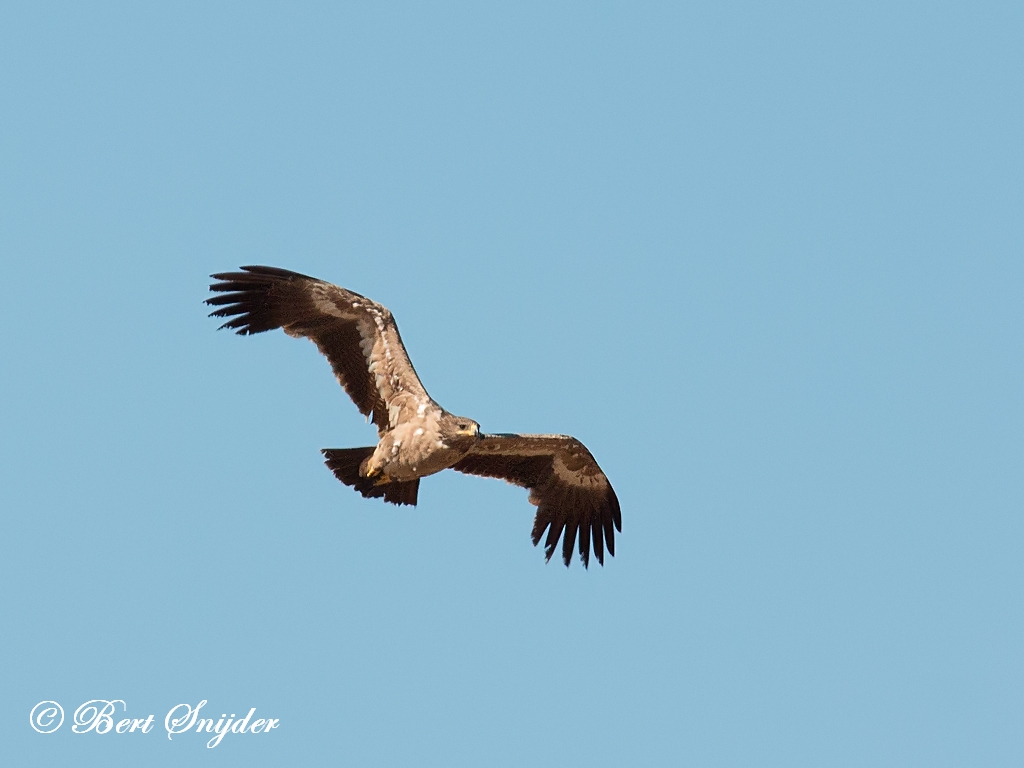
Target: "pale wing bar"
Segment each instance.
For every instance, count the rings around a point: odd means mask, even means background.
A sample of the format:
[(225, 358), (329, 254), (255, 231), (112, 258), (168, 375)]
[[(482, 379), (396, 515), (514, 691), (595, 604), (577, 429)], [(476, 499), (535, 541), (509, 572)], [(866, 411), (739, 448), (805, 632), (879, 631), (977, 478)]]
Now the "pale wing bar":
[(234, 329), (240, 336), (259, 333), (281, 327), (290, 335), (310, 338), (328, 359), (337, 378), (363, 415), (370, 416), (381, 433), (389, 428), (389, 405), (398, 391), (426, 394), (408, 358), (392, 316), (386, 308), (356, 293), (306, 275), (272, 267), (245, 266), (242, 272), (220, 273), (211, 276), (219, 282), (210, 286), (210, 291), (223, 294), (208, 299), (206, 304), (220, 307), (210, 315), (229, 319), (219, 327)]
[(614, 533), (621, 530), (621, 515), (618, 500), (610, 484), (591, 454), (580, 441), (565, 435), (495, 435), (483, 435), (470, 453), (452, 467), (458, 471), (481, 476), (500, 478), (531, 490), (529, 501), (538, 507), (532, 534), (533, 544), (537, 545), (546, 532), (545, 547), (546, 558), (551, 559), (561, 537), (563, 562), (568, 567), (579, 532), (579, 553), (586, 568), (589, 564), (591, 542), (598, 561), (603, 565), (605, 548), (614, 556)]

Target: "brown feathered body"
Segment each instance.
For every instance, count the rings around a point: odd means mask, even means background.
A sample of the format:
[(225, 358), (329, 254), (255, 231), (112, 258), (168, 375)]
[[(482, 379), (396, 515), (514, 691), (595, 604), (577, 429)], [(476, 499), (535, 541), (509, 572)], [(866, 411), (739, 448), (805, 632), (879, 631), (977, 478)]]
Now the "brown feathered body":
[(592, 549), (602, 565), (605, 548), (614, 555), (614, 530), (622, 531), (619, 504), (610, 484), (588, 450), (577, 439), (562, 435), (483, 435), (475, 421), (449, 413), (429, 396), (415, 372), (390, 311), (364, 296), (315, 278), (272, 267), (249, 266), (239, 272), (215, 274), (209, 304), (220, 307), (210, 314), (229, 319), (221, 326), (249, 335), (281, 327), (290, 336), (310, 338), (328, 359), (337, 378), (361, 412), (375, 423), (379, 435), (377, 446), (345, 449), (324, 449), (327, 464), (339, 479), (365, 496), (399, 504), (417, 504), (419, 479), (449, 468), (469, 474), (500, 478), (530, 489), (530, 501), (538, 507), (532, 537), (535, 545), (545, 536), (546, 557), (551, 557), (561, 537), (563, 559), (568, 566), (579, 531), (579, 553), (586, 566)]

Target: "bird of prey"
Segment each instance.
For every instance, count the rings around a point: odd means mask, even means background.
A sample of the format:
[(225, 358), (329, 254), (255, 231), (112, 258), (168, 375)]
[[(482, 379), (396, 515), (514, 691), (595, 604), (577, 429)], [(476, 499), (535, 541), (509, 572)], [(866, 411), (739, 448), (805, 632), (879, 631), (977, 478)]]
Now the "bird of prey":
[(388, 309), (359, 294), (315, 278), (282, 269), (263, 266), (245, 266), (239, 272), (213, 273), (212, 296), (205, 303), (218, 307), (210, 315), (227, 319), (221, 326), (244, 336), (281, 328), (290, 336), (310, 338), (329, 361), (337, 379), (361, 412), (377, 426), (379, 441), (375, 447), (324, 449), (325, 462), (339, 480), (366, 497), (380, 498), (394, 504), (416, 505), (420, 479), (448, 468), (469, 474), (499, 478), (530, 490), (529, 501), (538, 507), (531, 537), (536, 546), (544, 536), (546, 560), (550, 559), (562, 538), (562, 559), (569, 566), (578, 532), (578, 550), (585, 568), (589, 565), (591, 542), (597, 561), (603, 565), (605, 548), (614, 556), (614, 533), (621, 530), (620, 506), (610, 483), (587, 448), (574, 437), (558, 435), (483, 434), (476, 421), (449, 413), (431, 398), (418, 377), (404, 347), (395, 320)]

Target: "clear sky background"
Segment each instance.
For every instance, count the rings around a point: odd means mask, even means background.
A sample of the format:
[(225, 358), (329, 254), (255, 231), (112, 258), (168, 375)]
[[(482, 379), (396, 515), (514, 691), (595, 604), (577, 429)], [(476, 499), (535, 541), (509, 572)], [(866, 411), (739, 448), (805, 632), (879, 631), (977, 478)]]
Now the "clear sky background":
[[(1024, 366), (1020, 344), (1024, 318), (1024, 12), (1020, 3), (885, 2), (827, 6), (817, 3), (177, 3), (172, 5), (7, 3), (0, 12), (0, 750), (5, 765), (674, 766), (1010, 766), (1024, 761)], [(290, 268), (343, 284), (392, 308), (425, 386), (440, 403), (494, 431), (569, 432), (587, 443), (613, 482), (624, 510), (617, 555), (602, 568), (546, 564), (529, 539), (533, 511), (522, 488), (449, 473), (424, 481), (415, 510), (361, 499), (324, 469), (318, 449), (370, 444), (374, 437), (311, 344), (277, 333), (239, 339), (206, 317), (208, 274), (254, 262)], [(27, 719), (35, 702), (53, 698), (68, 712), (91, 698), (126, 700), (129, 716), (156, 715), (157, 730), (146, 735), (35, 734)], [(279, 731), (229, 737), (213, 751), (194, 733), (167, 740), (162, 717), (175, 704), (208, 699), (208, 711), (281, 718)]]

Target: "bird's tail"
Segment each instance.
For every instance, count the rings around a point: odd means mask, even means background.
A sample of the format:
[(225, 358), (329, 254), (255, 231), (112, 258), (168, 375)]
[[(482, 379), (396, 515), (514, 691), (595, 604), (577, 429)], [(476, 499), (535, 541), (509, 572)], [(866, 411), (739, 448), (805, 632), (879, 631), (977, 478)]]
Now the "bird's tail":
[(345, 449), (323, 449), (326, 465), (342, 483), (352, 487), (366, 498), (378, 498), (383, 497), (385, 501), (398, 505), (402, 504), (415, 506), (417, 502), (419, 479), (402, 482), (391, 482), (378, 485), (373, 478), (364, 477), (360, 472), (361, 465), (374, 453), (375, 447), (361, 447)]

